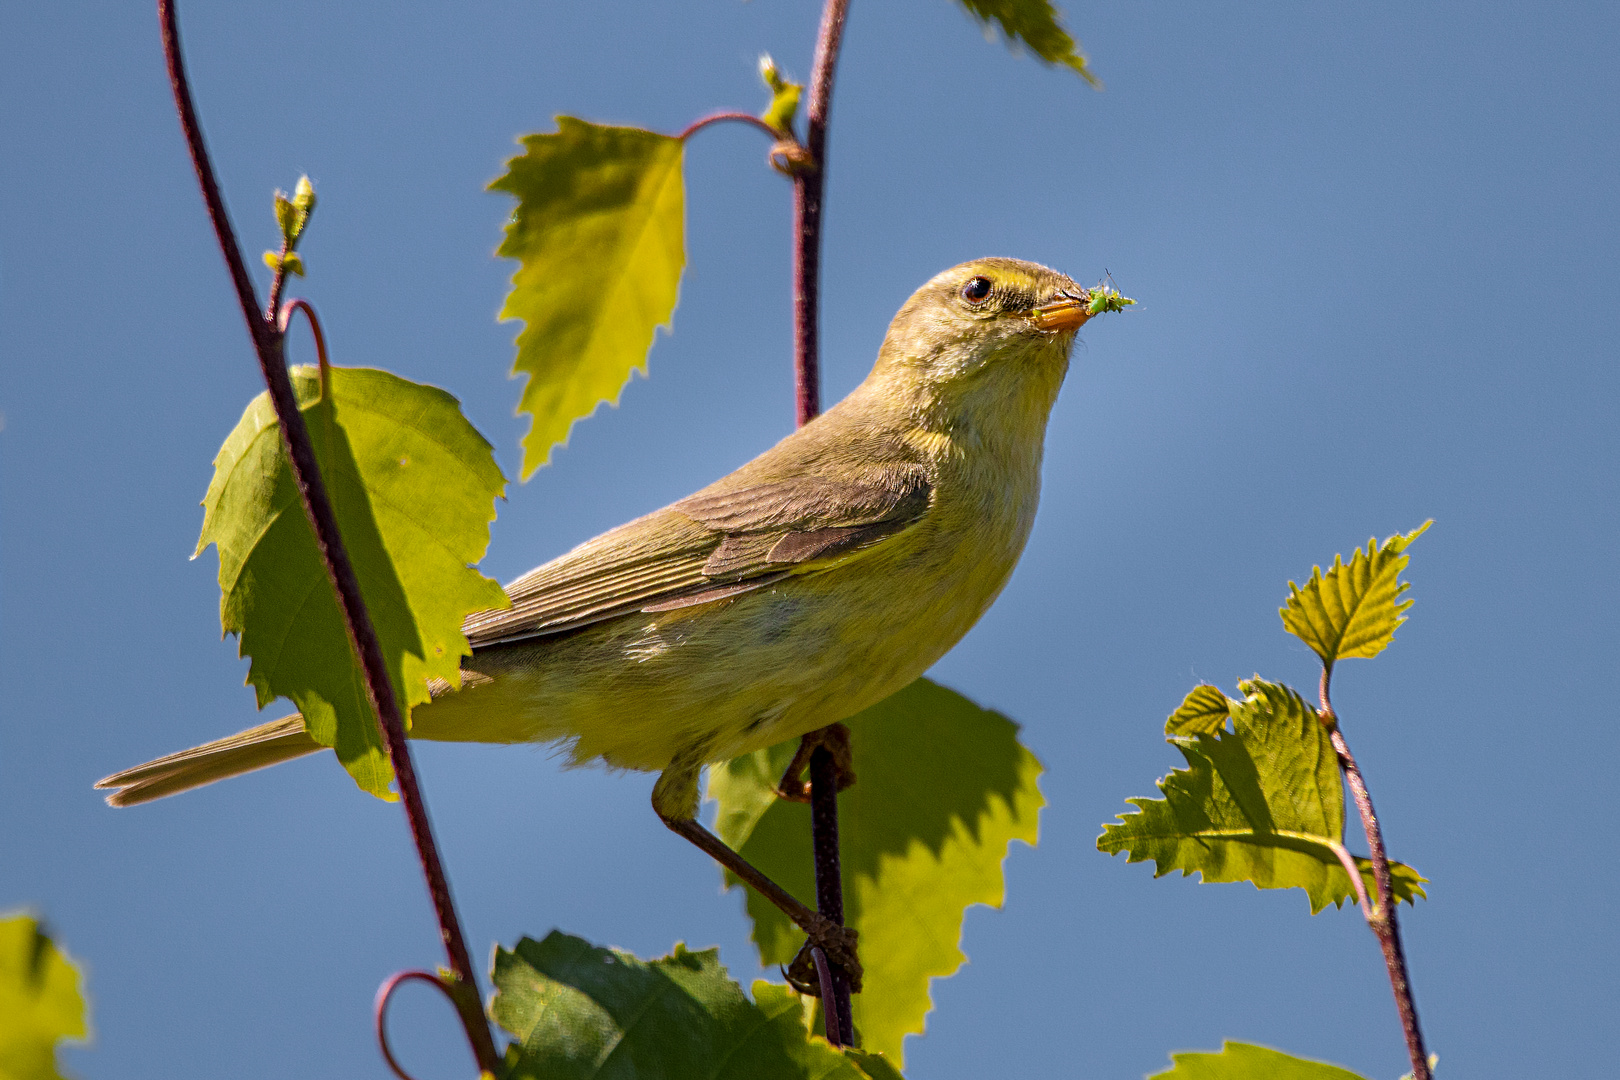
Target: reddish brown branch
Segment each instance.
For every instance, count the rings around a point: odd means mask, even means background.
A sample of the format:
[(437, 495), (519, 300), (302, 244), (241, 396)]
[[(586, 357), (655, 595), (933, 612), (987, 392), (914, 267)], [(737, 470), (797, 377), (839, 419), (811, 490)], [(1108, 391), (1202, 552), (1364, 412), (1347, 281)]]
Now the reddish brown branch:
[(825, 0), (812, 71), (805, 143), (810, 165), (794, 177), (794, 209), (793, 254), (794, 263), (795, 393), (797, 422), (803, 425), (819, 413), (819, 274), (827, 160), (827, 134), (834, 77), (850, 0)]
[[(818, 912), (840, 926), (844, 925), (844, 907), (842, 895), (837, 793), (839, 786), (838, 768), (833, 754), (825, 745), (818, 745), (811, 753), (809, 766), (812, 833)], [(840, 1035), (846, 1043), (854, 1031), (849, 978), (841, 967), (831, 971), (831, 999), (823, 995), (822, 1004), (827, 1017), (827, 1038), (835, 1045), (840, 1045)]]
[(1400, 933), (1387, 850), (1365, 780), (1341, 730), (1330, 700), (1331, 664), (1324, 664), (1319, 690), (1320, 712), (1364, 827), (1376, 886), (1376, 905), (1366, 918), (1380, 944), (1412, 1064), (1412, 1080), (1433, 1080), (1415, 1005), (1409, 972)]
[(693, 122), (675, 137), (683, 142), (699, 131), (712, 125), (728, 122), (743, 123), (757, 128), (773, 139), (781, 139), (781, 134), (759, 117), (751, 114), (737, 111), (722, 111), (705, 116)]
[(401, 1080), (415, 1080), (403, 1068), (394, 1055), (387, 1035), (386, 1020), (388, 1006), (395, 991), (407, 981), (418, 981), (434, 986), (459, 1010), (455, 994), (442, 978), (432, 973), (419, 970), (409, 970), (396, 973), (380, 986), (374, 1001), (374, 1027), (380, 1050), (388, 1067)]
[(480, 1069), (493, 1074), (501, 1067), (479, 998), (478, 986), (413, 766), (402, 717), (376, 633), (363, 600), (356, 575), (347, 555), (284, 360), (282, 333), (273, 307), (261, 316), (202, 135), (182, 59), (174, 0), (157, 0), (165, 55), (179, 116), (220, 249), (230, 272), (278, 421), (301, 499), (339, 605), (354, 654), (361, 664), (370, 702), (383, 734), (455, 980), (450, 990)]
[(811, 954), (817, 972), (820, 994), (820, 999), (823, 1003), (823, 1015), (825, 1035), (829, 1043), (835, 1047), (844, 1045), (846, 1041), (841, 1026), (842, 1022), (836, 1009), (830, 1011), (825, 1008), (825, 1003), (836, 1000), (836, 992), (832, 973), (823, 951), (818, 947), (811, 947)]
[[(826, 169), (827, 131), (835, 72), (850, 0), (825, 0), (812, 71), (804, 148), (809, 162), (794, 173), (793, 268), (796, 421), (801, 426), (819, 414), (819, 276)], [(820, 745), (810, 755), (812, 832), (819, 912), (842, 926), (844, 920), (837, 815), (837, 767), (830, 750)], [(852, 1037), (854, 1030), (848, 976), (839, 968), (831, 972), (832, 1000), (823, 1000), (829, 1038)]]

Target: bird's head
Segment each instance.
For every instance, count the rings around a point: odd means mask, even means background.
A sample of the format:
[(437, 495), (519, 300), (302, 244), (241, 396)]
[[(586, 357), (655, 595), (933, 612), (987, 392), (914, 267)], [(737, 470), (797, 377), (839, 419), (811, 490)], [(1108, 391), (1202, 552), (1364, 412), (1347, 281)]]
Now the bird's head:
[(1085, 289), (1064, 274), (1035, 263), (1007, 258), (985, 258), (961, 264), (940, 274), (918, 289), (894, 316), (872, 376), (889, 387), (954, 412), (991, 410), (1011, 415), (1039, 411), (1042, 425), (1064, 377), (1076, 331), (1094, 315), (1133, 303), (1109, 289)]

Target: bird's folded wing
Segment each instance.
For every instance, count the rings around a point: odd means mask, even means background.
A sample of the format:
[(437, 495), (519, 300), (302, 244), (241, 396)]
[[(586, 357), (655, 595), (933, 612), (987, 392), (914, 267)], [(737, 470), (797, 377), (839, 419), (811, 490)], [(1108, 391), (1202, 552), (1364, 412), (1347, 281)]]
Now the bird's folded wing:
[(473, 614), (462, 627), (475, 648), (563, 632), (633, 612), (666, 610), (724, 599), (842, 559), (897, 534), (921, 518), (929, 506), (930, 485), (920, 466), (891, 466), (850, 481), (805, 477), (732, 487), (725, 480), (671, 506), (608, 532), (509, 584), (510, 608)]

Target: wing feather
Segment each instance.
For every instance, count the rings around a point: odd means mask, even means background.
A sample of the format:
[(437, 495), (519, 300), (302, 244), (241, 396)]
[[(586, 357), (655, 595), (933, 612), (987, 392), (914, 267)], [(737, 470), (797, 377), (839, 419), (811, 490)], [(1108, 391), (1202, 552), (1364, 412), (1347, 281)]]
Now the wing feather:
[(851, 481), (804, 476), (758, 483), (739, 483), (737, 473), (680, 502), (604, 534), (520, 578), (507, 587), (512, 607), (471, 615), (462, 628), (476, 649), (567, 631), (635, 612), (666, 610), (719, 600), (774, 583), (793, 573), (808, 572), (895, 535), (920, 519), (927, 511), (932, 489), (921, 466), (887, 465)]

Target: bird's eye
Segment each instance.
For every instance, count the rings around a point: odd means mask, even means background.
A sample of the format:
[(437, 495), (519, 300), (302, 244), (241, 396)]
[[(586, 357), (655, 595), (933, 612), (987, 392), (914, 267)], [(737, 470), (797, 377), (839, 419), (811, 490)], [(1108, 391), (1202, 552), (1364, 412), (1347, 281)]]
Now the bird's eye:
[(992, 289), (992, 282), (987, 278), (980, 275), (971, 279), (962, 287), (961, 294), (964, 299), (970, 303), (975, 304), (982, 303), (989, 295)]

